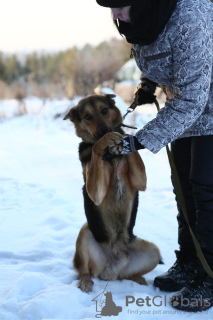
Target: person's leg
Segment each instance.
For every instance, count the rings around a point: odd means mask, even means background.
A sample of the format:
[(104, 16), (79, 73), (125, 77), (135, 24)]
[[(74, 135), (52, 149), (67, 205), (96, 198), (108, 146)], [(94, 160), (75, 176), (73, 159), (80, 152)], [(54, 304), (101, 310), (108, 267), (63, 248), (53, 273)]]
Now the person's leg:
[[(194, 232), (196, 222), (196, 210), (194, 201), (193, 197), (192, 188), (191, 184), (189, 180), (191, 165), (191, 141), (192, 143), (191, 137), (175, 140), (171, 145), (171, 151), (172, 155), (178, 174), (181, 185), (182, 190), (184, 197), (185, 204), (190, 225)], [(174, 187), (174, 193), (175, 193), (178, 211), (177, 219), (178, 221), (178, 243), (180, 247), (180, 251), (179, 255), (184, 259), (191, 260), (196, 260), (196, 252), (192, 238), (189, 229), (182, 211), (178, 201), (176, 192)], [(173, 183), (173, 176), (172, 181)]]
[(203, 251), (205, 258), (212, 268), (213, 266), (213, 134), (208, 136), (192, 137), (192, 154), (190, 174), (190, 182), (192, 186), (194, 201), (195, 202), (197, 219), (196, 230), (197, 237)]
[[(194, 271), (197, 263), (197, 257), (196, 252), (190, 232), (181, 209), (178, 203), (177, 194), (176, 197), (178, 211), (178, 215), (177, 217), (178, 223), (178, 242), (180, 247), (180, 251), (176, 251), (177, 260), (173, 266), (165, 273), (155, 278), (154, 285), (158, 287), (162, 290), (169, 291), (175, 291), (179, 290), (187, 284), (191, 280), (194, 275)], [(183, 138), (172, 142), (171, 146), (171, 150), (173, 158), (179, 177), (184, 197), (186, 207), (190, 223), (192, 228), (194, 229), (196, 224), (196, 210), (192, 192), (192, 187), (189, 180), (191, 164), (191, 138)], [(174, 188), (175, 195), (176, 193)]]
[[(196, 209), (197, 222), (196, 225), (196, 234), (204, 255), (211, 269), (213, 270), (213, 135), (211, 136), (192, 137), (191, 150), (191, 155), (190, 182), (192, 186), (193, 196)], [(173, 296), (172, 303), (174, 302), (173, 306), (181, 310), (188, 311), (200, 311), (208, 309), (213, 303), (213, 280), (204, 270), (201, 265), (197, 270), (195, 278), (183, 288)]]

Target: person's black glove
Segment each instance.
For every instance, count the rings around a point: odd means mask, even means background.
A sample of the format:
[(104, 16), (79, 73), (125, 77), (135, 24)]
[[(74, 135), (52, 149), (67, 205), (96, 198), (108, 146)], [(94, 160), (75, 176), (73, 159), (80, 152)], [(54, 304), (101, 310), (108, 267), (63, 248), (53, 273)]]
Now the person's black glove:
[(143, 78), (141, 82), (138, 86), (134, 94), (134, 101), (136, 104), (137, 105), (150, 104), (155, 102), (156, 98), (156, 96), (154, 95), (156, 88), (157, 84), (145, 78)]
[(102, 159), (105, 160), (112, 157), (116, 155), (125, 155), (136, 151), (140, 149), (144, 149), (145, 147), (142, 145), (140, 143), (135, 136), (134, 136), (128, 135), (130, 136), (124, 136), (122, 140), (115, 146), (106, 148)]

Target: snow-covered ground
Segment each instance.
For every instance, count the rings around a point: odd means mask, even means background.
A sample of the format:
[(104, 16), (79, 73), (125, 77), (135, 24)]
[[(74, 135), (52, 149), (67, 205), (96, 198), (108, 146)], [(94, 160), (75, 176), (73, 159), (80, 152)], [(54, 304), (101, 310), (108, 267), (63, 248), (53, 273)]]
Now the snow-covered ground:
[[(1, 120), (0, 127), (0, 285), (0, 320), (51, 320), (94, 319), (100, 312), (101, 305), (98, 297), (97, 309), (95, 299), (105, 288), (106, 282), (94, 279), (94, 291), (88, 294), (82, 292), (77, 288), (78, 276), (72, 265), (72, 261), (75, 249), (75, 242), (79, 231), (85, 220), (83, 205), (82, 188), (83, 183), (81, 165), (78, 159), (78, 144), (80, 140), (75, 134), (73, 126), (69, 121), (63, 121), (61, 116), (54, 119), (55, 114), (64, 112), (69, 106), (73, 106), (79, 100), (71, 101), (47, 101), (45, 105), (39, 99), (33, 98), (26, 102), (28, 110), (34, 110), (30, 114), (20, 117), (12, 117), (14, 111), (17, 107), (16, 101), (0, 101), (0, 113), (6, 115), (8, 119)], [(164, 272), (172, 265), (175, 260), (174, 250), (178, 248), (177, 243), (177, 233), (176, 208), (170, 180), (170, 171), (165, 149), (155, 155), (145, 149), (140, 152), (145, 164), (148, 178), (148, 186), (146, 191), (140, 193), (140, 201), (136, 225), (134, 231), (137, 236), (153, 242), (159, 246), (165, 265), (159, 265), (151, 272), (145, 276), (148, 282), (148, 287), (139, 285), (127, 280), (109, 282), (105, 291), (111, 291), (115, 303), (123, 309), (115, 319), (213, 319), (213, 310), (197, 314), (190, 314), (174, 310), (169, 303), (172, 293), (162, 292), (152, 286), (154, 277)], [(128, 118), (125, 123), (135, 121), (139, 129), (156, 114), (155, 106), (144, 106), (136, 113)], [(121, 99), (117, 97), (117, 103), (124, 113), (127, 107)], [(126, 296), (133, 296), (135, 301), (126, 307)], [(138, 298), (147, 299), (143, 306), (139, 306), (135, 303)]]

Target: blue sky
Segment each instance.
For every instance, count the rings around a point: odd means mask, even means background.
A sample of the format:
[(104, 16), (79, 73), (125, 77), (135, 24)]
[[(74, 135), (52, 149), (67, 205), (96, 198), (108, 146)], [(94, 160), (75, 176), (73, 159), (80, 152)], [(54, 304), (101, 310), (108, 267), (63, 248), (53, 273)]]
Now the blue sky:
[(37, 50), (53, 50), (64, 49), (76, 45), (80, 46), (86, 43), (96, 44), (113, 37), (120, 38), (120, 37), (111, 20), (110, 9), (101, 7), (97, 4), (95, 0), (38, 0), (34, 1), (30, 0), (7, 0), (1, 2), (0, 37), (0, 51), (7, 52), (19, 52)]

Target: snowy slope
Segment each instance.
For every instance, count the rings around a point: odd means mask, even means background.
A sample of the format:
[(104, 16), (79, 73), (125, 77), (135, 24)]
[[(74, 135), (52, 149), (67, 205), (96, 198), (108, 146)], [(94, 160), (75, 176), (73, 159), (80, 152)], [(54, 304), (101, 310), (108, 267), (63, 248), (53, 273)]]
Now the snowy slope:
[[(78, 159), (78, 144), (80, 140), (75, 134), (73, 125), (60, 117), (54, 120), (53, 116), (58, 110), (65, 111), (69, 102), (64, 101), (47, 104), (38, 115), (31, 114), (16, 118), (11, 118), (0, 123), (0, 256), (1, 260), (0, 269), (0, 320), (7, 320), (94, 319), (96, 314), (96, 301), (91, 301), (104, 290), (106, 282), (94, 279), (94, 291), (88, 294), (81, 292), (77, 287), (77, 274), (72, 265), (76, 239), (79, 231), (85, 220), (83, 205), (82, 190), (83, 182), (80, 163)], [(154, 155), (146, 149), (140, 152), (146, 166), (148, 181), (147, 192), (140, 192), (140, 202), (136, 225), (134, 231), (137, 236), (154, 242), (159, 246), (165, 265), (159, 265), (150, 273), (146, 276), (148, 287), (139, 285), (127, 280), (110, 282), (107, 286), (107, 291), (111, 291), (116, 305), (122, 307), (122, 311), (115, 319), (183, 319), (187, 318), (200, 319), (211, 319), (213, 315), (213, 310), (195, 315), (177, 311), (169, 305), (169, 298), (172, 294), (161, 292), (153, 287), (153, 279), (171, 266), (175, 259), (174, 251), (177, 247), (177, 233), (176, 208), (170, 180), (170, 171), (165, 150), (161, 150), (158, 154)], [(153, 106), (142, 107), (134, 117), (137, 124), (140, 128), (156, 114)], [(148, 297), (150, 305), (138, 306), (136, 300)], [(135, 298), (135, 302), (126, 307), (126, 296), (131, 296)], [(127, 106), (118, 98), (117, 102), (123, 111)], [(14, 107), (7, 101), (10, 106), (10, 116)], [(36, 102), (28, 100), (28, 105)], [(100, 311), (100, 300), (97, 306)], [(128, 121), (132, 121), (131, 115)], [(71, 106), (77, 102), (73, 101)]]

